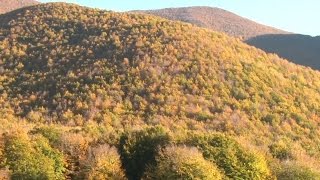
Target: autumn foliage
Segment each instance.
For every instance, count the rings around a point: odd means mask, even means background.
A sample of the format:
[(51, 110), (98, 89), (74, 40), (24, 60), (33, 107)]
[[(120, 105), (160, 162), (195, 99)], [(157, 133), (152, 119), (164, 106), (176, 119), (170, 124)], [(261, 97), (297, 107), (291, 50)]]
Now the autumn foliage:
[[(319, 173), (320, 147), (320, 133), (319, 129), (320, 111), (320, 72), (292, 64), (274, 55), (265, 53), (226, 35), (190, 25), (151, 16), (128, 13), (120, 13), (97, 10), (64, 3), (49, 3), (22, 9), (0, 16), (0, 172), (13, 178), (23, 176), (33, 179), (77, 179), (85, 177), (89, 179), (101, 178), (138, 179), (150, 177), (150, 169), (156, 172), (162, 177), (200, 178), (209, 179), (213, 176), (224, 178), (247, 179), (270, 179), (284, 176), (288, 173), (293, 172), (308, 176)], [(170, 172), (169, 163), (174, 164), (178, 171)], [(186, 160), (188, 154), (196, 158)], [(288, 161), (296, 166), (287, 166)]]

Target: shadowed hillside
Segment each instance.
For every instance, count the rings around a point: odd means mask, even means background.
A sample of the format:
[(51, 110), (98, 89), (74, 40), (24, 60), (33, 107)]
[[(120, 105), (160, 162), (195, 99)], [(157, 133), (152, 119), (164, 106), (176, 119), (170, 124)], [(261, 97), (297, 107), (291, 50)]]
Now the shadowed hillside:
[(223, 32), (231, 36), (237, 37), (241, 37), (244, 39), (248, 39), (259, 35), (270, 34), (289, 34), (287, 32), (277, 29), (263, 25), (257, 23), (222, 9), (217, 8), (205, 7), (188, 7), (184, 8), (171, 8), (156, 10), (140, 11), (136, 11), (154, 15), (159, 16), (173, 20), (177, 20), (194, 24), (198, 26), (211, 29), (216, 31)]
[(38, 4), (40, 2), (38, 2), (34, 0), (0, 0), (0, 14), (4, 13), (17, 9), (27, 6)]
[(269, 35), (264, 35), (252, 38), (246, 41), (246, 43), (261, 49), (267, 52), (275, 53), (284, 58), (288, 59), (297, 64), (311, 67), (315, 69), (320, 69), (320, 37), (315, 37), (304, 35), (295, 34), (281, 35), (271, 35), (267, 34)]
[(148, 179), (268, 179), (294, 177), (298, 176), (304, 179), (318, 179), (320, 167), (320, 72), (291, 63), (272, 54), (268, 54), (224, 34), (184, 23), (143, 14), (110, 12), (62, 3), (50, 3), (20, 9), (0, 16), (0, 177), (6, 175), (16, 179), (127, 179), (131, 180)]

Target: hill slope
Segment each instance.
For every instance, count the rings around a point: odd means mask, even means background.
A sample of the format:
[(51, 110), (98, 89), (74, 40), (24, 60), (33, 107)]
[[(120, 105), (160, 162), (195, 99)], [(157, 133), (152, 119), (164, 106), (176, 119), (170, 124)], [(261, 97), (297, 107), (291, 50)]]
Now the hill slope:
[(38, 4), (40, 2), (38, 2), (34, 0), (0, 0), (0, 14), (4, 13), (17, 9), (27, 6)]
[(222, 9), (217, 8), (205, 7), (187, 7), (183, 8), (169, 8), (157, 10), (137, 11), (162, 17), (173, 20), (176, 20), (191, 23), (201, 27), (208, 28), (216, 31), (223, 32), (231, 36), (236, 37), (241, 37), (245, 39), (245, 40), (254, 37), (261, 35), (268, 34), (289, 34), (287, 32), (274, 28), (259, 24), (248, 19), (244, 18), (232, 13)]
[(262, 25), (229, 12), (218, 8), (204, 7), (188, 7), (186, 8), (172, 8), (156, 10), (142, 11), (136, 11), (162, 17), (173, 20), (177, 20), (190, 23), (202, 27), (225, 33), (234, 37), (242, 37), (246, 43), (270, 53), (274, 53), (297, 64), (311, 67), (314, 69), (320, 69), (320, 61), (319, 59), (320, 53), (318, 44), (320, 43), (319, 38), (298, 34), (294, 34), (270, 27)]
[(313, 37), (306, 35), (294, 34), (280, 35), (265, 34), (267, 35), (263, 35), (248, 39), (246, 42), (250, 45), (254, 46), (263, 50), (270, 53), (275, 53), (284, 58), (289, 59), (294, 63), (302, 65), (307, 66), (320, 70), (320, 37)]
[[(64, 171), (67, 177), (84, 177), (90, 167), (92, 171), (102, 172), (96, 168), (111, 156), (118, 162), (119, 158), (115, 154), (120, 151), (120, 159), (129, 179), (139, 179), (147, 171), (146, 167), (155, 166), (154, 161), (163, 161), (163, 157), (154, 157), (159, 147), (175, 144), (193, 146), (203, 153), (187, 150), (205, 159), (203, 165), (213, 163), (224, 175), (230, 178), (251, 179), (258, 177), (264, 179), (272, 175), (279, 177), (300, 172), (302, 166), (315, 169), (319, 168), (320, 148), (320, 73), (304, 67), (295, 65), (273, 55), (264, 52), (223, 34), (183, 23), (145, 15), (101, 11), (68, 4), (58, 3), (41, 5), (20, 9), (0, 16), (0, 115), (1, 123), (0, 130), (4, 137), (0, 137), (0, 160), (4, 156), (6, 160), (0, 167), (9, 167), (14, 175), (21, 175), (21, 167), (30, 166), (32, 171), (22, 173), (43, 172), (45, 177), (54, 174), (60, 178)], [(171, 147), (167, 147), (161, 155), (170, 155)], [(292, 162), (294, 168), (276, 168), (280, 166), (286, 166)], [(60, 124), (47, 127), (45, 123), (55, 123)], [(109, 145), (117, 146), (118, 151), (112, 149)], [(268, 166), (265, 159), (269, 162), (277, 164)], [(238, 142), (228, 139), (235, 136)], [(32, 123), (26, 125), (22, 119)], [(104, 155), (102, 159), (94, 153)], [(62, 162), (67, 162), (69, 166), (63, 166)], [(113, 164), (115, 168), (119, 168), (120, 164)], [(61, 154), (49, 148), (58, 149)], [(19, 147), (27, 148), (21, 152)], [(40, 163), (48, 166), (38, 167)], [(302, 173), (310, 175), (309, 170)], [(58, 167), (59, 172), (52, 173)], [(30, 151), (31, 155), (23, 154)]]
[[(295, 106), (296, 100), (306, 96), (298, 84), (304, 85), (304, 79), (314, 83), (318, 82), (317, 73), (304, 68), (287, 63), (274, 56), (267, 55), (263, 52), (221, 34), (183, 24), (147, 16), (130, 14), (122, 14), (84, 9), (89, 15), (83, 16), (78, 6), (66, 6), (73, 12), (79, 9), (79, 13), (69, 13), (64, 15), (62, 11), (64, 6), (49, 5), (33, 7), (21, 11), (20, 19), (15, 17), (18, 12), (10, 13), (0, 17), (1, 33), (1, 56), (3, 67), (3, 73), (7, 80), (4, 89), (13, 100), (19, 100), (24, 102), (17, 104), (22, 113), (26, 113), (35, 108), (44, 107), (51, 112), (71, 110), (78, 114), (85, 115), (86, 108), (76, 106), (77, 101), (90, 103), (89, 94), (100, 92), (102, 100), (108, 96), (111, 104), (131, 103), (128, 107), (123, 107), (125, 111), (141, 112), (145, 116), (160, 114), (168, 116), (177, 115), (180, 110), (187, 117), (193, 117), (187, 110), (194, 105), (180, 98), (185, 97), (196, 99), (208, 96), (210, 104), (217, 101), (209, 97), (218, 97), (225, 100), (221, 108), (227, 105), (234, 108), (234, 103), (239, 103), (240, 109), (244, 100), (253, 103), (251, 98), (257, 96), (262, 98), (259, 102), (267, 113), (274, 108), (273, 97), (267, 94), (275, 91), (279, 97), (285, 97), (286, 104), (291, 106), (304, 115), (314, 115), (318, 110), (314, 103), (318, 101), (320, 97), (317, 85), (307, 87), (313, 96), (313, 102), (308, 97), (304, 100), (307, 110)], [(217, 111), (206, 106), (209, 118)], [(181, 109), (176, 109), (176, 102), (171, 102), (169, 98), (174, 98), (178, 101)], [(49, 17), (44, 16), (41, 8), (45, 8)], [(72, 20), (75, 14), (81, 16), (76, 20)], [(169, 90), (161, 90), (164, 83)], [(37, 96), (36, 100), (29, 100), (32, 95)], [(119, 87), (116, 91), (111, 90), (114, 86)], [(293, 90), (291, 94), (287, 93), (288, 88)], [(259, 70), (260, 65), (264, 67), (263, 71)], [(262, 89), (265, 94), (258, 94)], [(84, 96), (78, 99), (79, 93)], [(163, 104), (160, 109), (157, 103)], [(284, 80), (279, 84), (279, 78)], [(161, 95), (161, 100), (155, 95)], [(115, 100), (115, 91), (118, 97)], [(150, 103), (154, 109), (151, 111)]]

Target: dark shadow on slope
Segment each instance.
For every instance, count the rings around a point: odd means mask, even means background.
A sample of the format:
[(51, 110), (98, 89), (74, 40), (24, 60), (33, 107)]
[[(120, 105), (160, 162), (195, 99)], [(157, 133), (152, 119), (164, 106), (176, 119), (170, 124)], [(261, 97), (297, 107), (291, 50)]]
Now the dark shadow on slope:
[(263, 50), (267, 52), (277, 54), (281, 57), (287, 59), (292, 62), (298, 64), (310, 67), (314, 69), (320, 70), (320, 36), (314, 37), (306, 35), (294, 34), (270, 34), (266, 35), (263, 35), (252, 38), (246, 41), (247, 44), (254, 46)]

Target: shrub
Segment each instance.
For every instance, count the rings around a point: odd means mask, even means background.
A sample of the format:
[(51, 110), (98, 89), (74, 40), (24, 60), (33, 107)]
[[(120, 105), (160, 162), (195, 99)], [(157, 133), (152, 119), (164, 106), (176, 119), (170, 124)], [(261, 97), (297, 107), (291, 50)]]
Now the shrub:
[(50, 144), (57, 146), (59, 144), (60, 144), (62, 133), (63, 132), (59, 129), (53, 126), (44, 126), (36, 128), (32, 131), (32, 134), (40, 134), (49, 140)]
[(240, 88), (233, 88), (231, 93), (235, 98), (235, 99), (239, 100), (243, 100), (249, 98), (249, 94), (247, 92)]
[(279, 124), (280, 124), (281, 120), (280, 121), (280, 116), (277, 114), (267, 114), (266, 116), (262, 117), (261, 121), (262, 120), (264, 122), (273, 126), (275, 126)]
[(4, 155), (6, 159), (5, 165), (6, 164), (12, 172), (11, 177), (13, 179), (58, 179), (64, 179), (64, 163), (62, 154), (56, 150), (50, 147), (48, 141), (44, 137), (38, 136), (31, 140), (26, 133), (13, 133), (9, 135), (5, 135), (5, 140)]
[(310, 122), (304, 114), (302, 114), (292, 113), (291, 115), (294, 120), (295, 118), (295, 120), (297, 123), (298, 124), (302, 127), (304, 128), (313, 129), (316, 125), (312, 123), (311, 124), (311, 120)]
[(253, 153), (241, 147), (237, 142), (230, 138), (222, 134), (212, 134), (208, 135), (196, 134), (189, 139), (187, 143), (191, 145), (199, 147), (203, 153), (204, 157), (209, 160), (215, 163), (222, 170), (226, 176), (232, 179), (263, 179), (270, 178), (271, 174), (265, 159), (261, 156), (255, 153)]
[(273, 157), (278, 158), (280, 160), (285, 160), (292, 159), (294, 158), (289, 146), (282, 141), (280, 141), (275, 143), (274, 143), (269, 146), (270, 153), (271, 153)]
[(168, 146), (158, 154), (156, 158), (156, 166), (153, 168), (149, 168), (145, 175), (144, 179), (176, 179), (191, 180), (196, 179), (207, 180), (211, 180), (213, 179), (218, 180), (222, 179), (222, 175), (214, 164), (204, 159), (202, 153), (195, 148), (185, 147)]
[(159, 147), (163, 147), (169, 143), (170, 139), (168, 133), (161, 127), (157, 126), (155, 127), (151, 127), (140, 131), (128, 132), (123, 134), (120, 139), (120, 145), (119, 149), (121, 157), (123, 167), (125, 168), (127, 177), (130, 179), (141, 179), (147, 165), (155, 164), (155, 157), (158, 151)]
[(121, 180), (126, 179), (125, 174), (121, 166), (120, 156), (117, 152), (116, 148), (112, 147), (108, 145), (101, 145), (97, 147), (92, 149), (89, 154), (88, 160), (89, 166), (90, 164), (88, 175), (88, 179), (92, 180), (101, 179), (106, 179)]
[(278, 170), (277, 174), (276, 172), (277, 179), (282, 180), (319, 180), (320, 178), (320, 172), (318, 172), (306, 167), (298, 165), (294, 163), (286, 163)]

